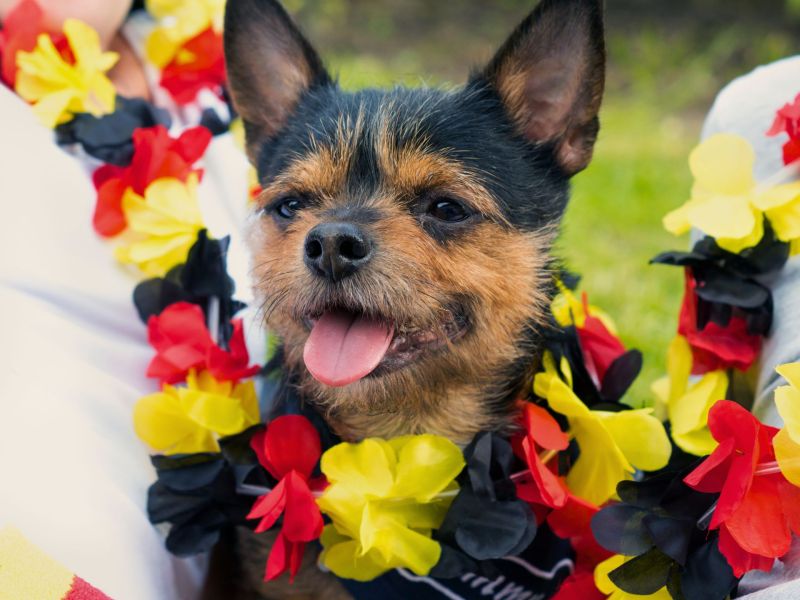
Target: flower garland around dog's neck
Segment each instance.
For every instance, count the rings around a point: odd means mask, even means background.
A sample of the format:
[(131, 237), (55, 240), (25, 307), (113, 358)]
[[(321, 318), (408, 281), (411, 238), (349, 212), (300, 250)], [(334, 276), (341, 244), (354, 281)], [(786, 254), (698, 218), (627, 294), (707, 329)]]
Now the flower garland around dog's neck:
[[(762, 278), (780, 271), (800, 237), (800, 183), (794, 181), (800, 156), (800, 97), (779, 111), (770, 135), (788, 134), (781, 180), (758, 186), (752, 176), (754, 152), (744, 139), (729, 135), (711, 137), (693, 152), (690, 162), (696, 181), (691, 200), (664, 220), (674, 234), (694, 228), (706, 235), (690, 252), (662, 253), (654, 262), (685, 267), (686, 287), (678, 334), (669, 349), (668, 376), (654, 385), (657, 408), (632, 408), (622, 399), (641, 369), (642, 355), (623, 346), (609, 317), (561, 283), (543, 358), (528, 396), (519, 400), (518, 433), (509, 439), (492, 432), (481, 432), (463, 451), (444, 437), (428, 434), (338, 444), (318, 415), (289, 396), (282, 405), (285, 413), (263, 424), (255, 384), (272, 391), (282, 357), (278, 348), (268, 366), (251, 365), (232, 281), (225, 270), (227, 239), (213, 240), (207, 235), (195, 194), (203, 171), (196, 167), (212, 137), (230, 125), (219, 111), (203, 111), (199, 125), (173, 136), (169, 113), (143, 100), (118, 97), (106, 74), (118, 57), (101, 49), (97, 34), (80, 21), (68, 20), (61, 34), (43, 32), (41, 11), (33, 0), (24, 0), (7, 18), (0, 33), (3, 81), (31, 104), (40, 121), (56, 130), (58, 143), (81, 151), (97, 164), (93, 177), (98, 194), (93, 226), (98, 234), (117, 241), (115, 256), (150, 277), (136, 286), (133, 298), (155, 352), (146, 374), (162, 383), (160, 391), (140, 399), (134, 410), (135, 431), (157, 454), (151, 458), (159, 476), (147, 499), (152, 523), (170, 522), (166, 546), (179, 556), (209, 551), (224, 529), (237, 525), (278, 532), (267, 561), (266, 580), (298, 572), (305, 545), (320, 540), (322, 563), (339, 577), (368, 581), (400, 566), (420, 575), (454, 578), (491, 560), (523, 552), (545, 524), (559, 537), (571, 539), (578, 567), (560, 586), (560, 598), (585, 597), (585, 593), (723, 600), (747, 571), (770, 570), (800, 526), (800, 363), (778, 368), (789, 384), (776, 392), (777, 407), (788, 426), (780, 430), (765, 425), (730, 399), (732, 373), (752, 366), (772, 325), (772, 297)], [(179, 107), (210, 93), (226, 106), (220, 26), (225, 0), (149, 2), (147, 8), (160, 23), (147, 39), (147, 57), (161, 72), (161, 85)]]

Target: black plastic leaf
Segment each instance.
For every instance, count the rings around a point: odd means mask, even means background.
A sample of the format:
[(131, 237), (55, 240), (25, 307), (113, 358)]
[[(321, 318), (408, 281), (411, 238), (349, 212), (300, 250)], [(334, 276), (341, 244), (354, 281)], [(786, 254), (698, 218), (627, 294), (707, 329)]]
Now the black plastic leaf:
[(202, 454), (152, 457), (152, 461), (158, 474), (158, 480), (149, 488), (147, 509), (150, 521), (155, 524), (167, 522), (171, 525), (166, 542), (169, 551), (180, 556), (188, 556), (209, 551), (219, 538), (222, 530), (227, 527), (246, 524), (246, 518), (254, 498), (237, 494), (234, 473), (221, 454)]
[(515, 499), (515, 488), (510, 479), (514, 457), (513, 451), (508, 441), (497, 435), (486, 432), (480, 432), (464, 450), (464, 457), (467, 464), (466, 469), (472, 491), (478, 496), (492, 501), (500, 499)]
[(143, 281), (134, 288), (133, 298), (134, 304), (141, 320), (146, 323), (151, 316), (157, 316), (166, 308), (172, 304), (179, 302), (192, 302), (195, 298), (191, 293), (184, 289), (180, 281), (180, 275), (183, 265), (179, 265), (170, 270), (164, 278), (154, 278)]
[(727, 561), (718, 549), (718, 537), (714, 537), (692, 553), (681, 576), (681, 590), (686, 600), (724, 600), (731, 592), (738, 581)]
[(57, 141), (60, 145), (80, 144), (87, 154), (103, 162), (123, 167), (129, 165), (134, 154), (133, 134), (136, 129), (162, 125), (169, 128), (171, 121), (168, 111), (157, 107), (143, 99), (137, 98), (133, 99), (117, 96), (115, 112), (98, 117), (85, 113), (76, 114), (69, 122), (58, 126), (55, 130)]
[(536, 532), (536, 520), (531, 510), (526, 503), (516, 500), (489, 502), (479, 497), (469, 488), (463, 488), (451, 505), (448, 515), (438, 531), (443, 538), (452, 538), (460, 549), (471, 558), (478, 560), (496, 559), (521, 552), (532, 542)]
[(164, 309), (175, 302), (184, 301), (199, 305), (208, 317), (212, 297), (219, 302), (218, 321), (220, 345), (225, 349), (232, 333), (231, 318), (246, 305), (232, 298), (235, 291), (235, 282), (227, 273), (227, 251), (230, 241), (228, 237), (217, 240), (209, 238), (206, 230), (201, 230), (195, 243), (190, 250), (185, 264), (175, 267), (163, 278), (149, 279), (136, 286), (133, 296), (135, 306), (140, 317), (145, 323), (150, 316), (161, 314)]
[(641, 370), (643, 362), (641, 351), (633, 349), (626, 352), (611, 363), (606, 372), (602, 382), (601, 395), (606, 402), (618, 402), (624, 395), (638, 376)]
[(214, 108), (207, 108), (202, 111), (199, 124), (209, 130), (214, 137), (225, 133), (230, 129), (230, 122), (223, 120)]
[(617, 504), (606, 507), (592, 518), (591, 525), (592, 531), (596, 541), (606, 549), (617, 554), (629, 556), (635, 556), (647, 552), (654, 544), (647, 530), (643, 525), (643, 520), (648, 516), (648, 512), (634, 506), (623, 504)]
[(709, 271), (704, 276), (701, 284), (696, 289), (696, 294), (701, 298), (709, 302), (725, 304), (745, 309), (755, 309), (768, 302), (770, 295), (769, 289), (754, 280), (734, 277), (721, 271)]
[(697, 520), (692, 518), (686, 518), (649, 514), (643, 518), (643, 529), (648, 533), (653, 545), (681, 565), (686, 564), (687, 557), (691, 542), (696, 529)]
[(671, 558), (654, 548), (644, 554), (634, 557), (609, 573), (609, 578), (619, 588), (631, 594), (642, 595), (648, 595), (656, 592), (667, 584), (673, 563)]
[(500, 558), (504, 556), (518, 554), (530, 545), (536, 534), (536, 518), (528, 504), (516, 498), (514, 484), (510, 479), (515, 459), (510, 443), (496, 433), (480, 432), (464, 452), (467, 467), (461, 477), (461, 487), (435, 536), (443, 545), (450, 547), (448, 562), (440, 571), (451, 571), (456, 564), (463, 565), (470, 561), (455, 558), (451, 552), (462, 552), (469, 559), (480, 561)]

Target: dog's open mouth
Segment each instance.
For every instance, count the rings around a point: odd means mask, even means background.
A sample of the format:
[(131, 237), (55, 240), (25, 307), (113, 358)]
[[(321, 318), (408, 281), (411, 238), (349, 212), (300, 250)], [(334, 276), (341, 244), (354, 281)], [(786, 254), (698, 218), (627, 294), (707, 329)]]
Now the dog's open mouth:
[(440, 326), (431, 329), (397, 328), (387, 319), (341, 309), (327, 311), (315, 317), (305, 319), (312, 330), (304, 347), (304, 360), (307, 368), (314, 378), (324, 384), (335, 387), (347, 386), (370, 375), (377, 376), (397, 370), (415, 361), (425, 353), (438, 349), (462, 337), (468, 328), (468, 319), (461, 307), (446, 311)]

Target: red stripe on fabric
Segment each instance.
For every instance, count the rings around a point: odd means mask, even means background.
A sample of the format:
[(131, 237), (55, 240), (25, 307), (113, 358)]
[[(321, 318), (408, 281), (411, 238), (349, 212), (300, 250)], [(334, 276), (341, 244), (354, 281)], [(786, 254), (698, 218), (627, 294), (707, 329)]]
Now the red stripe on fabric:
[(61, 600), (112, 600), (111, 598), (79, 577), (75, 576), (69, 591), (67, 593)]

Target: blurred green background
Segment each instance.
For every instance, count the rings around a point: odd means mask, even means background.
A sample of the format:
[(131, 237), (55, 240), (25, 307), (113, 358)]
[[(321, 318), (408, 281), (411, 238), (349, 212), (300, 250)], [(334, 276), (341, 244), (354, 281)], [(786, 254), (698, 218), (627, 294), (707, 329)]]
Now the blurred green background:
[[(573, 195), (557, 250), (571, 269), (583, 275), (582, 288), (615, 319), (625, 344), (645, 352), (645, 370), (627, 400), (634, 405), (651, 404), (649, 384), (664, 373), (665, 348), (674, 334), (682, 291), (682, 275), (678, 269), (647, 265), (649, 259), (663, 250), (687, 247), (687, 239), (675, 239), (661, 229), (661, 216), (687, 199), (691, 183), (687, 162), (688, 153), (697, 141), (703, 118), (720, 88), (731, 79), (764, 63), (797, 53), (800, 40), (800, 0), (607, 0), (608, 70), (607, 92), (601, 116), (602, 126), (593, 164), (575, 179)], [(482, 65), (521, 19), (535, 6), (535, 0), (284, 0), (345, 88), (388, 86), (398, 83), (413, 85), (453, 85), (463, 82), (470, 68)]]

